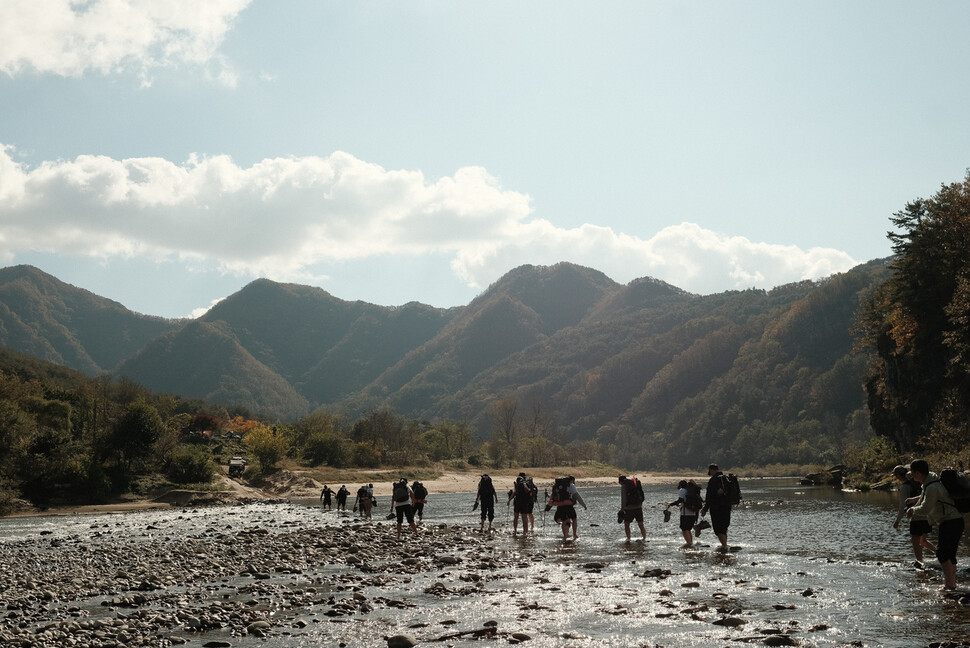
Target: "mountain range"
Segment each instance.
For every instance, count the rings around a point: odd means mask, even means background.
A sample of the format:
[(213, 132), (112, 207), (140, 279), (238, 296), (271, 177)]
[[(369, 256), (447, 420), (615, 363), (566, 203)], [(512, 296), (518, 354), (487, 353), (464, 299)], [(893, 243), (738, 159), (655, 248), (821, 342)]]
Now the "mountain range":
[(484, 437), (491, 431), (496, 404), (513, 398), (531, 418), (531, 431), (566, 441), (595, 439), (638, 455), (663, 456), (674, 465), (694, 465), (710, 452), (712, 440), (732, 452), (760, 453), (761, 461), (782, 460), (804, 445), (820, 450), (869, 433), (861, 378), (867, 357), (854, 351), (851, 327), (864, 296), (887, 277), (887, 260), (876, 260), (821, 281), (805, 281), (768, 290), (746, 290), (700, 296), (648, 277), (620, 285), (595, 269), (564, 263), (548, 266), (522, 266), (507, 273), (466, 306), (444, 309), (412, 302), (395, 308), (341, 300), (318, 288), (257, 279), (195, 320), (173, 320), (143, 315), (26, 265), (0, 269), (0, 345), (84, 372), (127, 377), (149, 389), (248, 408), (276, 420), (295, 420), (322, 406), (356, 415), (384, 406), (418, 420), (465, 419)]

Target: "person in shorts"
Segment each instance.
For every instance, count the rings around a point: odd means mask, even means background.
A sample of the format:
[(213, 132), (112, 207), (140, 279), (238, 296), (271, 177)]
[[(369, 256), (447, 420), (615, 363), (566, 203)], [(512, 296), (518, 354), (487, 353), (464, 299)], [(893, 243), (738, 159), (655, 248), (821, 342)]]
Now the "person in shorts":
[(556, 504), (556, 511), (554, 515), (554, 520), (562, 526), (564, 541), (568, 541), (570, 528), (572, 530), (573, 540), (578, 539), (578, 520), (575, 505), (576, 502), (583, 506), (584, 510), (588, 508), (578, 491), (574, 476), (569, 476), (569, 500), (565, 500), (565, 503)]
[[(918, 569), (924, 569), (924, 563), (923, 548), (935, 553), (936, 548), (928, 539), (928, 535), (932, 529), (925, 515), (918, 515), (909, 520), (909, 534), (915, 558), (914, 566)], [(915, 481), (907, 468), (902, 465), (897, 465), (892, 473), (899, 482), (899, 505), (896, 517), (892, 525), (894, 529), (899, 529), (902, 519), (906, 516), (907, 506), (907, 500), (918, 497), (921, 491), (919, 483)]]
[(414, 510), (412, 505), (414, 497), (412, 489), (408, 484), (407, 479), (401, 478), (398, 482), (392, 485), (391, 512), (396, 513), (397, 523), (397, 539), (400, 540), (403, 528), (403, 522), (406, 517), (411, 530), (415, 533), (419, 532), (414, 521)]
[[(631, 523), (635, 521), (637, 522), (641, 535), (641, 540), (645, 541), (646, 535), (643, 519), (642, 496), (642, 488), (635, 478), (631, 479), (625, 476), (620, 476), (618, 479), (621, 489), (621, 507), (627, 544), (631, 542)], [(634, 495), (637, 488), (640, 489), (639, 496)]]
[(964, 530), (965, 522), (954, 501), (936, 473), (930, 472), (928, 464), (925, 460), (915, 460), (910, 465), (910, 471), (914, 480), (922, 485), (921, 495), (915, 500), (911, 498), (907, 503), (913, 505), (907, 511), (907, 516), (911, 519), (924, 514), (931, 525), (938, 527), (939, 535), (936, 545), (936, 557), (940, 563), (944, 578), (944, 584), (941, 590), (952, 591), (956, 589), (957, 550)]
[[(691, 548), (693, 544), (693, 536), (691, 532), (697, 523), (700, 506), (698, 505), (700, 488), (694, 481), (680, 480), (678, 484), (678, 499), (665, 505), (668, 510), (671, 506), (679, 506), (680, 512), (679, 526), (686, 543), (681, 548)], [(688, 496), (695, 491), (697, 496)]]
[(522, 521), (523, 533), (528, 533), (530, 528), (529, 521), (534, 509), (534, 502), (533, 495), (528, 486), (525, 473), (520, 473), (513, 485), (507, 506), (510, 502), (513, 506), (513, 535), (517, 535), (518, 523), (521, 516)]

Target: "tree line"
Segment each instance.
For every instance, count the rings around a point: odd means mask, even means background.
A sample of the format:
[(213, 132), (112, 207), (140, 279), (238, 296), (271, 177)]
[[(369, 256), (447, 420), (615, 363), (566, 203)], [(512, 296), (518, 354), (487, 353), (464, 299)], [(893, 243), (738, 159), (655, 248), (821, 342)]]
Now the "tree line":
[[(500, 431), (497, 417), (495, 434), (488, 440), (477, 439), (466, 421), (408, 419), (387, 408), (375, 409), (356, 419), (321, 410), (290, 424), (263, 420), (243, 408), (227, 408), (198, 400), (151, 392), (129, 380), (96, 379), (5, 350), (0, 355), (0, 513), (9, 511), (19, 499), (40, 506), (102, 502), (123, 493), (149, 495), (153, 490), (177, 485), (209, 483), (232, 456), (241, 455), (250, 459), (250, 474), (271, 471), (285, 461), (308, 467), (369, 468), (451, 462), (455, 466), (500, 466), (507, 462), (530, 466), (582, 461), (606, 454), (593, 442), (560, 445), (548, 438), (546, 423), (537, 408), (529, 422), (521, 424), (516, 405)], [(506, 401), (496, 406), (496, 415), (511, 403)]]

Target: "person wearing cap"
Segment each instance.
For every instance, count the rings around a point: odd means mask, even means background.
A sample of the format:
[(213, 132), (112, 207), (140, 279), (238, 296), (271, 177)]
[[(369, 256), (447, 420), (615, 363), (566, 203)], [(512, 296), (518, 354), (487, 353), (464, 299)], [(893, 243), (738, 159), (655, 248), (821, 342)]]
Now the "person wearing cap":
[(711, 463), (708, 469), (709, 480), (705, 495), (705, 502), (701, 510), (701, 517), (705, 517), (709, 510), (711, 514), (711, 526), (721, 545), (720, 551), (728, 551), (727, 535), (731, 519), (731, 504), (722, 479), (723, 475), (717, 464)]
[[(917, 497), (921, 494), (921, 485), (913, 479), (912, 475), (904, 465), (897, 465), (893, 471), (894, 477), (900, 482), (898, 491), (899, 495), (899, 505), (897, 515), (892, 525), (894, 529), (899, 529), (900, 523), (905, 516), (908, 507), (906, 503), (909, 499)], [(912, 517), (909, 523), (909, 532), (915, 559), (914, 566), (918, 569), (924, 569), (923, 548), (935, 553), (936, 547), (927, 539), (931, 527), (925, 515), (921, 515)]]
[(906, 504), (912, 504), (906, 515), (911, 519), (919, 515), (925, 515), (930, 524), (938, 528), (939, 534), (936, 546), (936, 555), (944, 575), (943, 591), (951, 591), (956, 589), (956, 576), (957, 552), (964, 529), (964, 520), (954, 501), (936, 473), (930, 472), (928, 464), (925, 460), (915, 460), (910, 465), (910, 471), (914, 480), (922, 485), (922, 491), (918, 499), (911, 498)]

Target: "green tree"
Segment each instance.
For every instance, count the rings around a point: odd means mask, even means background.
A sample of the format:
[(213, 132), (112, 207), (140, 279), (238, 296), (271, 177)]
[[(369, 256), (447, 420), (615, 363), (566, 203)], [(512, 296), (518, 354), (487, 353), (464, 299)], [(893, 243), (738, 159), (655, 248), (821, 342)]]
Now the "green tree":
[(242, 441), (250, 452), (259, 462), (261, 471), (265, 473), (273, 469), (289, 452), (290, 444), (284, 433), (280, 430), (270, 428), (264, 425), (260, 425), (249, 432)]
[(153, 446), (161, 437), (165, 430), (165, 426), (157, 410), (143, 400), (139, 399), (128, 403), (123, 413), (114, 426), (112, 437), (113, 446), (119, 457), (122, 464), (130, 471), (133, 467), (141, 466), (149, 456)]

